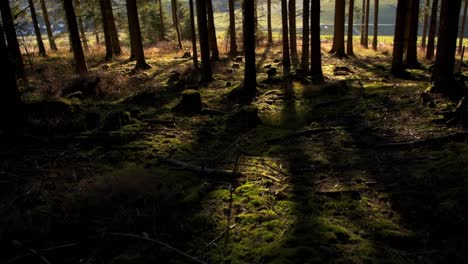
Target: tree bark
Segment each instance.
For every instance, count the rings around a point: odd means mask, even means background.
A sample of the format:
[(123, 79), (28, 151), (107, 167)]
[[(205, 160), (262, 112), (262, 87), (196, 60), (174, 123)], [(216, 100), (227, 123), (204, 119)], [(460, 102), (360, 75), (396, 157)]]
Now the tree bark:
[(128, 20), (130, 36), (136, 61), (135, 70), (145, 70), (151, 67), (146, 63), (143, 46), (142, 41), (141, 31), (139, 22), (137, 5), (136, 0), (126, 0), (127, 13), (128, 15)]
[(58, 51), (58, 49), (55, 42), (55, 39), (52, 32), (49, 16), (46, 4), (45, 5), (45, 0), (40, 0), (41, 7), (44, 21), (46, 27), (49, 43), (51, 50), (56, 51)]
[(407, 29), (408, 31), (407, 45), (406, 58), (406, 62), (407, 66), (412, 67), (418, 67), (419, 63), (417, 57), (417, 44), (418, 34), (419, 14), (419, 10), (420, 0), (410, 0), (411, 7), (409, 17), (410, 22)]
[(378, 47), (378, 31), (379, 25), (378, 27), (379, 21), (378, 23), (379, 13), (379, 0), (375, 0), (374, 5), (374, 18), (373, 35), (373, 39), (372, 46), (373, 50), (377, 51)]
[(458, 52), (456, 52), (460, 55), (462, 52), (463, 47), (463, 43), (465, 27), (467, 13), (468, 5), (468, 0), (465, 0), (463, 16), (461, 24), (460, 36), (458, 48)]
[(255, 6), (254, 1), (245, 0), (243, 3), (243, 41), (245, 60), (244, 83), (244, 89), (247, 95), (250, 99), (254, 99), (256, 92), (256, 73), (255, 50), (255, 19), (254, 15), (255, 11)]
[(158, 2), (159, 9), (160, 23), (160, 40), (163, 41), (165, 40), (165, 33), (166, 35), (164, 20), (164, 14), (162, 5), (162, 1), (161, 0), (157, 0)]
[(437, 24), (438, 4), (439, 0), (433, 0), (432, 6), (431, 17), (427, 46), (426, 51), (426, 57), (427, 61), (432, 59), (434, 55), (435, 43), (435, 39)]
[(303, 32), (301, 62), (301, 67), (304, 73), (307, 73), (309, 69), (309, 40), (310, 30), (309, 26), (310, 22), (310, 0), (303, 0)]
[(268, 41), (268, 45), (271, 46), (273, 44), (272, 29), (271, 10), (271, 0), (267, 0), (267, 21)]
[(8, 45), (8, 49), (13, 57), (15, 62), (16, 73), (19, 78), (24, 78), (26, 77), (24, 68), (24, 64), (16, 32), (14, 21), (11, 10), (8, 0), (0, 0), (0, 9), (2, 20), (3, 27)]
[(84, 49), (85, 51), (89, 51), (89, 47), (87, 38), (81, 13), (81, 5), (80, 0), (75, 0), (76, 7), (79, 11), (79, 15), (77, 16), (78, 20), (79, 31), (80, 33), (83, 44)]
[(212, 0), (204, 0), (206, 1), (208, 24), (208, 29), (209, 45), (211, 52), (211, 60), (214, 61), (219, 61), (219, 53), (217, 41), (216, 32), (214, 21), (214, 15), (212, 3)]
[(178, 44), (178, 49), (183, 49), (181, 37), (181, 34), (180, 25), (178, 11), (178, 4), (177, 0), (171, 0), (172, 14), (173, 21), (173, 25), (176, 31), (177, 38)]
[(108, 8), (106, 5), (106, 0), (99, 0), (101, 12), (102, 22), (103, 26), (104, 36), (105, 45), (106, 49), (105, 60), (108, 61), (112, 60), (113, 56), (113, 52), (112, 41), (110, 33), (109, 24), (109, 20), (106, 13)]
[(237, 38), (236, 34), (235, 15), (235, 9), (234, 0), (229, 0), (229, 34), (230, 46), (229, 55), (232, 59), (233, 58), (238, 55), (236, 39)]
[(425, 0), (425, 7), (423, 23), (423, 27), (422, 38), (421, 46), (424, 50), (426, 48), (426, 44), (428, 25), (429, 16), (430, 4), (430, 0)]
[(35, 8), (33, 0), (28, 0), (29, 7), (33, 25), (34, 30), (38, 47), (39, 52), (39, 56), (46, 57), (46, 52), (44, 44), (42, 38), (41, 33), (38, 22)]
[(354, 4), (355, 6), (354, 0), (349, 0), (348, 23), (347, 42), (347, 55), (350, 56), (354, 56), (353, 43), (353, 36), (354, 16)]
[(370, 10), (370, 0), (366, 0), (366, 7), (365, 14), (366, 12), (365, 21), (364, 39), (364, 48), (368, 49), (368, 44), (369, 28)]
[(398, 0), (397, 9), (395, 28), (393, 54), (391, 72), (392, 74), (398, 77), (404, 76), (406, 72), (405, 71), (405, 67), (403, 62), (404, 44), (405, 35), (406, 13), (406, 0)]
[(297, 42), (296, 21), (296, 0), (289, 0), (288, 12), (289, 22), (289, 30), (290, 34), (289, 38), (290, 42), (290, 48), (291, 52), (290, 53), (292, 64), (295, 68), (297, 66), (299, 62), (298, 57), (297, 46)]
[(454, 70), (456, 46), (456, 42), (458, 33), (459, 15), (461, 7), (461, 0), (442, 0), (441, 4), (440, 25), (438, 36), (437, 54), (435, 64), (433, 68), (432, 81), (434, 83), (434, 87), (433, 91), (455, 96), (460, 96), (465, 92), (461, 86), (456, 84), (454, 77)]
[(197, 69), (198, 69), (198, 59), (196, 37), (195, 26), (194, 11), (194, 7), (193, 0), (189, 0), (190, 17), (191, 27), (191, 34), (192, 48), (194, 68)]
[(66, 16), (72, 49), (74, 54), (75, 64), (76, 73), (81, 77), (88, 77), (88, 69), (86, 63), (82, 45), (80, 39), (76, 15), (72, 0), (63, 0), (64, 8)]
[(282, 61), (283, 65), (283, 75), (288, 75), (291, 69), (290, 51), (289, 46), (289, 38), (288, 33), (289, 35), (288, 24), (288, 7), (287, 0), (281, 0), (281, 4), (282, 24), (282, 42), (283, 47), (282, 49), (283, 57)]
[(111, 0), (105, 0), (107, 9), (105, 10), (107, 22), (109, 27), (111, 40), (112, 42), (112, 46), (113, 54), (117, 56), (121, 54), (121, 49), (120, 42), (118, 37), (118, 33), (113, 12), (113, 9)]
[(320, 0), (311, 0), (311, 61), (310, 74), (315, 82), (320, 83), (324, 81), (322, 68), (321, 55), (320, 27)]
[(345, 50), (344, 39), (345, 25), (345, 0), (335, 0), (335, 14), (334, 33), (334, 37), (333, 46), (331, 51), (336, 57), (341, 58), (346, 57)]
[(198, 25), (199, 38), (201, 57), (201, 64), (202, 82), (209, 82), (213, 80), (210, 58), (209, 39), (208, 35), (207, 16), (207, 11), (206, 0), (196, 0), (197, 21)]
[(365, 32), (365, 26), (366, 12), (365, 14), (366, 6), (366, 1), (368, 0), (362, 0), (361, 18), (361, 29), (360, 42), (361, 46), (364, 46)]

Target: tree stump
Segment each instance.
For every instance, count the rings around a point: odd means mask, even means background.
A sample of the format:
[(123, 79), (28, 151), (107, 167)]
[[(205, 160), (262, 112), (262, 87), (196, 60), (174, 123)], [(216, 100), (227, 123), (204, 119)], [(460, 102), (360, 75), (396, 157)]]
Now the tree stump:
[(201, 96), (199, 92), (195, 90), (191, 89), (182, 92), (181, 97), (179, 104), (174, 107), (173, 111), (185, 113), (200, 113), (202, 109), (202, 105)]

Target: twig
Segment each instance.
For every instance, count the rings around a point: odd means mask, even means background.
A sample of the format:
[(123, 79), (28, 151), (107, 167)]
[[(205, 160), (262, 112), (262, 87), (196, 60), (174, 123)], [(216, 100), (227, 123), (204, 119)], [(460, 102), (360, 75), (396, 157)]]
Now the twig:
[(198, 263), (207, 264), (207, 263), (192, 256), (191, 256), (184, 252), (164, 242), (160, 241), (159, 240), (141, 236), (132, 234), (114, 232), (109, 234), (115, 236), (134, 238), (136, 239), (143, 240), (153, 242), (165, 247), (193, 261)]
[(24, 248), (30, 252), (34, 255), (40, 258), (43, 262), (47, 264), (51, 264), (45, 257), (40, 254), (35, 250), (29, 247), (28, 247), (16, 240), (11, 241), (15, 244), (20, 246)]

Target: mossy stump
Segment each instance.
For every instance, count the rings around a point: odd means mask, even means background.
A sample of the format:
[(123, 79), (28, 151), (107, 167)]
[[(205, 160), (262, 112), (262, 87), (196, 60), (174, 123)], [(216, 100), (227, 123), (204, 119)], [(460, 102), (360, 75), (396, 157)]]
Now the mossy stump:
[(182, 92), (180, 102), (173, 109), (173, 111), (185, 113), (200, 113), (202, 109), (202, 102), (200, 93), (198, 91), (191, 89)]
[(231, 130), (239, 130), (243, 131), (251, 129), (256, 127), (262, 124), (262, 122), (258, 115), (258, 105), (248, 105), (240, 108), (232, 114), (227, 121), (227, 128)]

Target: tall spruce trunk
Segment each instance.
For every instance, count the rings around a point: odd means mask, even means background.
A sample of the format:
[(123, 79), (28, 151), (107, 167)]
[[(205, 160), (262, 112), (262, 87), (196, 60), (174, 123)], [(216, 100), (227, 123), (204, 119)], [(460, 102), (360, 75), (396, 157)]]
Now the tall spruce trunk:
[(217, 40), (215, 24), (214, 23), (214, 13), (212, 4), (212, 0), (206, 0), (208, 24), (209, 48), (210, 46), (211, 54), (211, 60), (214, 61), (219, 61), (219, 53)]
[(162, 0), (157, 0), (158, 2), (159, 15), (160, 21), (160, 29), (159, 31), (160, 35), (159, 37), (161, 41), (164, 41), (165, 39), (166, 29), (165, 31), (164, 14), (162, 3)]
[(365, 14), (366, 6), (366, 1), (368, 0), (362, 0), (361, 17), (361, 29), (360, 42), (361, 46), (364, 46), (365, 32), (365, 26), (366, 12)]
[(435, 43), (435, 39), (437, 24), (438, 4), (439, 0), (433, 0), (432, 6), (431, 17), (427, 46), (426, 51), (426, 57), (427, 61), (432, 59), (434, 55)]
[(100, 5), (102, 22), (103, 26), (104, 38), (106, 51), (105, 56), (105, 60), (108, 61), (112, 60), (113, 56), (113, 52), (112, 41), (110, 33), (109, 24), (109, 20), (106, 13), (108, 8), (106, 5), (106, 0), (99, 0)]
[(310, 27), (309, 29), (310, 21), (310, 0), (303, 0), (303, 31), (302, 46), (301, 63), (301, 67), (304, 73), (307, 73), (309, 69), (309, 43)]
[(289, 35), (288, 22), (288, 7), (287, 0), (281, 0), (281, 4), (282, 24), (282, 52), (283, 56), (282, 60), (283, 66), (283, 75), (286, 75), (290, 73), (291, 67), (290, 51), (289, 46), (289, 38), (288, 33)]
[(460, 35), (459, 39), (458, 52), (456, 52), (460, 55), (462, 53), (463, 47), (463, 43), (464, 35), (466, 20), (468, 5), (468, 0), (465, 0), (464, 9), (461, 25)]
[(393, 56), (392, 60), (391, 73), (395, 76), (400, 77), (405, 75), (405, 67), (403, 62), (404, 48), (406, 18), (406, 0), (398, 0), (397, 9), (395, 28), (394, 39)]
[(425, 6), (423, 22), (423, 30), (422, 35), (421, 46), (424, 50), (426, 48), (427, 32), (428, 28), (429, 16), (430, 4), (430, 0), (425, 0)]
[(117, 30), (116, 25), (115, 19), (114, 17), (112, 4), (111, 0), (104, 0), (106, 3), (107, 8), (105, 11), (108, 22), (112, 44), (112, 48), (114, 55), (120, 55), (121, 53), (121, 48)]
[(290, 53), (292, 64), (295, 68), (297, 66), (299, 62), (297, 48), (297, 42), (296, 21), (296, 1), (294, 0), (289, 0), (288, 12), (289, 24), (289, 30), (290, 34), (289, 38), (290, 42)]
[(85, 51), (89, 51), (88, 39), (87, 38), (85, 29), (81, 13), (81, 5), (80, 0), (75, 0), (76, 9), (79, 11), (79, 15), (77, 16), (78, 20), (79, 31), (80, 33), (83, 44), (84, 49)]
[(68, 26), (69, 36), (71, 42), (71, 46), (73, 51), (75, 63), (75, 70), (78, 75), (82, 77), (86, 77), (89, 75), (88, 70), (86, 63), (82, 45), (79, 32), (75, 10), (73, 4), (73, 0), (63, 0), (66, 17)]
[(50, 47), (50, 49), (54, 51), (58, 51), (58, 49), (56, 45), (55, 38), (53, 35), (50, 22), (49, 16), (46, 4), (45, 5), (45, 0), (40, 0), (41, 7), (44, 21), (46, 28), (47, 33)]
[(270, 46), (273, 44), (272, 29), (271, 9), (271, 0), (267, 0), (267, 25), (268, 45)]
[(29, 7), (33, 25), (34, 30), (38, 47), (39, 53), (40, 56), (44, 57), (46, 56), (46, 52), (44, 44), (42, 38), (41, 32), (39, 26), (35, 8), (33, 0), (28, 0)]
[(312, 80), (316, 83), (322, 83), (324, 80), (322, 68), (321, 53), (320, 28), (320, 0), (311, 0), (311, 58), (310, 73)]
[(406, 63), (408, 67), (419, 67), (419, 64), (417, 56), (417, 46), (418, 34), (419, 14), (419, 10), (420, 0), (410, 0), (411, 7), (409, 17), (410, 22), (407, 29), (408, 29), (407, 47), (406, 54)]
[(370, 0), (366, 0), (366, 7), (365, 14), (366, 12), (365, 21), (364, 36), (364, 40), (363, 44), (364, 48), (368, 49), (368, 45), (369, 39), (368, 41), (369, 32), (369, 28), (370, 10)]
[(345, 50), (344, 40), (345, 24), (345, 0), (335, 0), (335, 16), (333, 44), (332, 50), (330, 52), (334, 54), (336, 57), (341, 58), (346, 57)]
[(179, 19), (178, 8), (178, 4), (177, 0), (171, 0), (172, 17), (173, 21), (173, 25), (175, 29), (177, 38), (178, 45), (177, 48), (179, 49), (183, 49), (181, 36), (181, 32)]
[(195, 70), (196, 69), (198, 69), (198, 62), (197, 45), (196, 34), (195, 30), (194, 5), (193, 0), (189, 0), (190, 18), (191, 28), (191, 32), (192, 50), (193, 56), (192, 56)]
[(236, 38), (237, 38), (236, 34), (235, 15), (235, 5), (234, 0), (229, 0), (229, 36), (230, 44), (229, 55), (232, 59), (233, 58), (238, 55)]
[(243, 3), (243, 41), (245, 60), (244, 83), (243, 87), (246, 94), (250, 99), (254, 99), (256, 94), (256, 73), (255, 50), (255, 15), (254, 17), (255, 10), (255, 6), (254, 1), (245, 0)]
[(136, 61), (135, 70), (145, 70), (151, 67), (146, 63), (143, 46), (140, 26), (137, 5), (136, 0), (126, 0), (127, 13), (128, 17), (128, 22), (131, 42), (132, 44), (132, 49), (134, 53)]
[(379, 25), (378, 27), (379, 15), (379, 0), (375, 0), (374, 5), (374, 20), (373, 33), (373, 37), (372, 47), (375, 52), (378, 48), (378, 31)]
[(355, 6), (354, 0), (349, 0), (348, 22), (347, 42), (346, 51), (348, 56), (354, 56), (353, 43), (353, 36), (354, 16), (354, 4)]
[(202, 82), (209, 82), (213, 80), (210, 58), (210, 52), (208, 32), (207, 17), (207, 13), (206, 0), (196, 0), (197, 21), (198, 25), (199, 38), (201, 58), (201, 66)]

